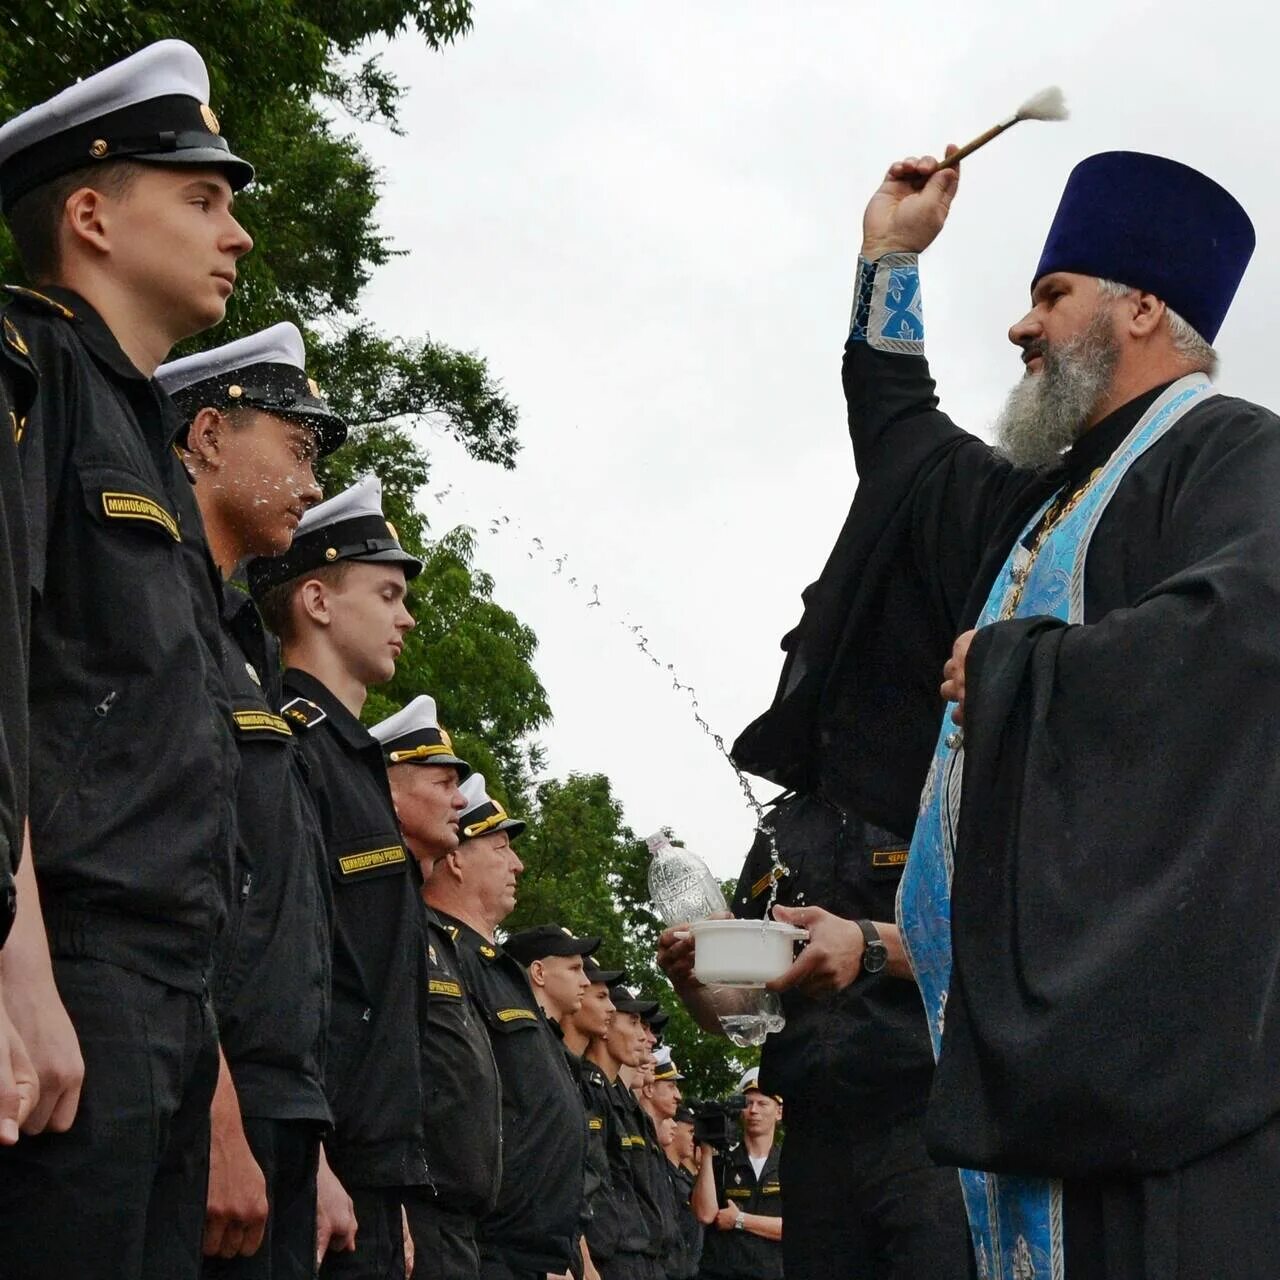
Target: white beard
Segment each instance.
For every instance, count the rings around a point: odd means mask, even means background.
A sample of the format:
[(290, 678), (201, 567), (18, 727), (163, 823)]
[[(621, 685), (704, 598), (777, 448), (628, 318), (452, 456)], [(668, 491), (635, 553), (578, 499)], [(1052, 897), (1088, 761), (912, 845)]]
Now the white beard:
[(1119, 345), (1111, 328), (1110, 313), (1099, 309), (1084, 332), (1056, 349), (1043, 342), (1030, 348), (1044, 357), (1040, 374), (1026, 373), (1010, 392), (994, 426), (998, 451), (1017, 467), (1035, 470), (1047, 470), (1080, 437), (1088, 420), (1110, 387), (1119, 357)]

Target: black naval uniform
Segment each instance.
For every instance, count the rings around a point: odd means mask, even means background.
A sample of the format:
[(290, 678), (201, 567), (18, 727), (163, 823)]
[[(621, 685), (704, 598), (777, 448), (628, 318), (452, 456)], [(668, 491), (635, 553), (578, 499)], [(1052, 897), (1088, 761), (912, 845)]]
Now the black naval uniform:
[[(761, 1088), (785, 1098), (787, 1134), (781, 1157), (791, 1207), (782, 1249), (789, 1277), (931, 1276), (941, 1280), (966, 1280), (973, 1268), (968, 1228), (956, 1170), (935, 1165), (924, 1149), (923, 1125), (934, 1063), (916, 983), (883, 974), (861, 976), (842, 992), (818, 1000), (795, 991), (782, 994), (786, 1028), (766, 1039), (761, 1062)], [(818, 905), (847, 918), (893, 922), (896, 894), (908, 846), (905, 840), (866, 823), (816, 795), (789, 795), (780, 801), (767, 820), (788, 873), (779, 881), (777, 902), (785, 906)], [(744, 866), (732, 903), (738, 916), (759, 917), (767, 904), (772, 865), (768, 838), (758, 835)]]
[(332, 893), (324, 861), (324, 841), (306, 779), (306, 765), (290, 721), (276, 711), (281, 702), (278, 650), (249, 594), (233, 583), (227, 585), (223, 618), (227, 645), (226, 672), (241, 760), (238, 837), (229, 921), (220, 942), (213, 992), (222, 1047), (232, 1075), (248, 1142), (265, 1176), (271, 1210), (261, 1247), (251, 1258), (206, 1259), (205, 1275), (267, 1278), (310, 1277), (314, 1272), (316, 1172), (320, 1139), (332, 1116), (325, 1096), (323, 1059), (328, 1020), (331, 960), (328, 918)]
[(225, 916), (232, 857), (238, 760), (221, 660), (220, 578), (209, 554), (191, 484), (172, 447), (181, 419), (166, 395), (132, 365), (101, 318), (73, 292), (51, 288), (43, 295), (17, 289), (5, 313), (40, 374), (40, 391), (28, 417), (21, 456), (30, 527), (33, 598), (31, 657), (31, 827), (46, 927), (60, 994), (78, 1034), (86, 1070), (77, 1118), (69, 1134), (40, 1134), (0, 1153), (0, 1252), (7, 1277), (181, 1275), (198, 1272), (207, 1176), (210, 1102), (217, 1074), (216, 1034), (207, 993), (214, 942)]
[(420, 1280), (478, 1280), (480, 1265), (476, 1236), (479, 1221), (496, 1207), (502, 1175), (502, 1088), (482, 1011), (468, 992), (455, 941), (457, 926), (445, 925), (431, 908), (424, 906), (428, 955), (427, 1025), (422, 1042), (426, 1095), (425, 1128), (429, 1182), (405, 1201), (415, 1249), (415, 1276)]
[(682, 1165), (668, 1161), (668, 1175), (676, 1213), (677, 1237), (668, 1250), (663, 1262), (663, 1268), (667, 1280), (693, 1280), (698, 1275), (703, 1244), (704, 1228), (698, 1221), (692, 1209), (691, 1200), (697, 1176)]
[(538, 1005), (522, 966), (502, 949), (459, 920), (439, 912), (441, 922), (456, 929), (458, 955), (465, 983), (484, 1014), (502, 1085), (503, 1174), (496, 1208), (481, 1222), (478, 1235), (482, 1276), (489, 1280), (566, 1272), (578, 1254), (587, 1140), (586, 1116), (558, 1036)]
[(615, 1184), (620, 1188), (619, 1203), (624, 1222), (616, 1251), (602, 1272), (607, 1280), (661, 1280), (663, 1255), (674, 1226), (669, 1191), (657, 1182), (658, 1170), (651, 1157), (652, 1125), (630, 1089), (620, 1078), (607, 1085), (610, 1128), (608, 1138), (611, 1165)]
[(420, 1042), (425, 1014), (426, 953), (418, 868), (405, 848), (392, 803), (380, 744), (317, 678), (292, 667), (285, 672), (282, 714), (300, 738), (324, 837), (324, 868), (333, 889), (332, 1002), (325, 1065), (326, 1090), (335, 1128), (324, 1147), (331, 1167), (353, 1200), (359, 1225), (356, 1252), (326, 1254), (322, 1275), (393, 1277), (403, 1275), (402, 1202), (408, 1190), (429, 1182), (423, 1132), (424, 1096)]
[(10, 931), (16, 906), (14, 883), (22, 852), (27, 809), (29, 732), (28, 695), (30, 600), (30, 577), (27, 520), (18, 452), (37, 385), (35, 371), (23, 339), (11, 322), (0, 322), (0, 559), (0, 657), (6, 673), (0, 684), (0, 948)]
[[(715, 1171), (719, 1205), (723, 1208), (733, 1206), (743, 1213), (782, 1218), (783, 1212), (779, 1144), (772, 1147), (757, 1178), (745, 1145), (739, 1142), (724, 1154), (717, 1153)], [(705, 1231), (699, 1275), (717, 1280), (783, 1280), (784, 1263), (781, 1243), (758, 1236), (744, 1230), (721, 1230), (713, 1226)]]
[[(631, 1180), (625, 1141), (629, 1134), (618, 1125), (610, 1083), (596, 1064), (583, 1057), (578, 1063), (578, 1081), (586, 1113), (588, 1134), (586, 1191), (589, 1216), (585, 1232), (592, 1260), (602, 1276), (613, 1278), (625, 1264), (625, 1254), (641, 1252), (645, 1242), (640, 1214)], [(616, 1262), (623, 1254), (623, 1263)]]

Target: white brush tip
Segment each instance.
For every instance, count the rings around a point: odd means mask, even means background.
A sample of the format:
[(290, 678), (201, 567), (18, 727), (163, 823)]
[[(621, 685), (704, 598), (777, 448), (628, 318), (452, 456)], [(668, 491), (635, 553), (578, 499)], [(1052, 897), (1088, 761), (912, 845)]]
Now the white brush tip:
[(1016, 114), (1019, 120), (1031, 119), (1045, 121), (1060, 121), (1068, 118), (1068, 111), (1062, 90), (1056, 86), (1051, 86), (1034, 95), (1020, 106)]

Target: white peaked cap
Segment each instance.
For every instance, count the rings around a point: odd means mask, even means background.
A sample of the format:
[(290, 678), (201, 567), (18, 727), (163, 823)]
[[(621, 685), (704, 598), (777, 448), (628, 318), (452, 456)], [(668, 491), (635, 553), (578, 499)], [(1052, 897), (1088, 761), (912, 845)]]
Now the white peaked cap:
[(208, 73), (200, 53), (186, 41), (165, 38), (72, 85), (46, 101), (10, 119), (0, 130), (0, 162), (44, 139), (117, 110), (163, 96), (182, 95), (207, 104), (210, 88)]
[(351, 486), (308, 510), (300, 522), (295, 534), (295, 540), (308, 532), (321, 529), (345, 521), (363, 517), (383, 517), (381, 480), (376, 474), (370, 473), (354, 482)]
[(288, 365), (305, 372), (305, 347), (301, 333), (295, 325), (286, 321), (213, 349), (201, 352), (162, 364), (156, 371), (155, 376), (170, 396), (194, 384), (255, 365), (264, 364)]
[(59, 175), (107, 159), (130, 157), (163, 165), (202, 165), (221, 168), (235, 189), (252, 180), (253, 167), (233, 154), (221, 135), (217, 117), (208, 106), (209, 78), (202, 56), (186, 41), (166, 38), (60, 91), (56, 96), (17, 115), (0, 128), (0, 188), (6, 209), (24, 193)]
[(409, 763), (425, 765), (443, 765), (456, 767), (463, 778), (470, 774), (470, 766), (456, 755), (450, 735), (439, 725), (435, 700), (427, 695), (419, 695), (403, 708), (374, 726), (370, 732), (383, 748), (384, 759), (389, 766)]
[(371, 728), (370, 733), (381, 743), (385, 744), (411, 731), (425, 728), (439, 731), (436, 702), (431, 696), (423, 694), (416, 697), (405, 706)]
[(276, 557), (258, 557), (248, 563), (247, 574), (251, 592), (260, 600), (264, 592), (322, 566), (343, 560), (397, 564), (409, 580), (423, 569), (423, 563), (403, 550), (396, 532), (382, 513), (382, 487), (378, 476), (369, 473), (347, 489), (311, 508), (300, 521), (289, 550)]
[(473, 772), (460, 787), (461, 791), (467, 802), (467, 813), (490, 802), (486, 789), (486, 781), (482, 773)]
[(467, 804), (460, 820), (461, 829), (464, 840), (493, 832), (506, 831), (512, 840), (519, 836), (527, 827), (523, 820), (511, 818), (501, 804), (488, 795), (483, 774), (473, 773), (461, 784), (461, 790)]

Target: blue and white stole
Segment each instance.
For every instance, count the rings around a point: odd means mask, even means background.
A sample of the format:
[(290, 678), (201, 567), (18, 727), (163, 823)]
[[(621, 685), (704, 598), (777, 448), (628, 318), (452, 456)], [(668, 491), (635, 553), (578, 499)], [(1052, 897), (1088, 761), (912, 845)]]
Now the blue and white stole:
[[(1049, 616), (1074, 624), (1083, 622), (1084, 569), (1091, 539), (1106, 507), (1129, 467), (1191, 408), (1217, 393), (1203, 374), (1193, 374), (1174, 383), (1157, 400), (1032, 552), (1023, 543), (1046, 515), (1054, 500), (1045, 503), (1026, 525), (995, 582), (976, 626), (981, 627), (1012, 617)], [(951, 718), (956, 704), (948, 704), (920, 803), (920, 813), (898, 893), (897, 918), (905, 949), (922, 994), (935, 1058), (940, 1053), (951, 970), (951, 883), (963, 780), (964, 740)], [(964, 1170), (960, 1177), (981, 1280), (1064, 1280), (1061, 1182)]]

